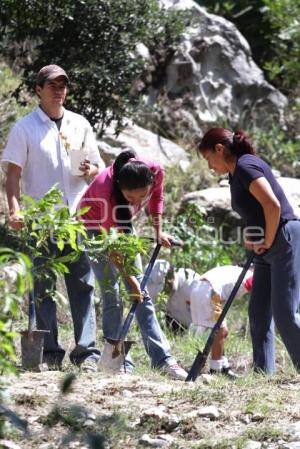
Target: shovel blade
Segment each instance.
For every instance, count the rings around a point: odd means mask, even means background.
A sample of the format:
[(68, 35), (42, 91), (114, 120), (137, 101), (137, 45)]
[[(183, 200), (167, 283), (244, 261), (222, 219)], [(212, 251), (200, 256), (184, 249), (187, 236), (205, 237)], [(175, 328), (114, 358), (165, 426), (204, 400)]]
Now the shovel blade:
[(44, 335), (50, 331), (38, 330), (33, 331), (25, 331), (21, 332), (21, 347), (22, 367), (24, 370), (35, 371), (40, 371), (40, 366), (42, 365), (44, 342)]
[(185, 381), (194, 381), (196, 380), (198, 376), (202, 371), (206, 363), (208, 355), (203, 352), (199, 350), (193, 364), (188, 373), (188, 375)]
[(120, 372), (122, 366), (125, 366), (125, 359), (134, 341), (124, 341), (109, 339), (105, 339), (103, 350), (100, 358), (99, 365), (99, 371), (107, 372), (116, 373)]

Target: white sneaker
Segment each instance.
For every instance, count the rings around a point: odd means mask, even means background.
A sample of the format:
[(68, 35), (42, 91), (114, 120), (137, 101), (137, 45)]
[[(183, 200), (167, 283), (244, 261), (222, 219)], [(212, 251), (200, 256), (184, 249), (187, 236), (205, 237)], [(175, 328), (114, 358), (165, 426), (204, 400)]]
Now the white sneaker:
[(178, 380), (185, 380), (188, 374), (177, 362), (165, 362), (165, 364), (160, 368), (162, 372), (167, 374), (172, 378)]
[(118, 373), (118, 374), (123, 375), (132, 375), (133, 373), (133, 367), (130, 367), (126, 366), (123, 364), (120, 369)]
[(96, 360), (87, 358), (80, 364), (80, 371), (86, 373), (97, 372), (98, 370), (98, 364)]

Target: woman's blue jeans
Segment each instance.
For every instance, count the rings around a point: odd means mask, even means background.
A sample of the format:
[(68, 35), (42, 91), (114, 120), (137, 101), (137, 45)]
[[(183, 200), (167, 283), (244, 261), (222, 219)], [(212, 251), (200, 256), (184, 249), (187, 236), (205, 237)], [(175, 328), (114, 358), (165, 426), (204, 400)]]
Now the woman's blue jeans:
[[(123, 304), (120, 292), (120, 274), (115, 265), (104, 258), (90, 261), (96, 278), (99, 283), (102, 295), (103, 311), (103, 334), (105, 338), (118, 339), (122, 325), (123, 311)], [(170, 350), (170, 346), (161, 328), (157, 319), (154, 306), (150, 297), (146, 289), (143, 303), (139, 303), (137, 307), (135, 316), (141, 332), (143, 341), (146, 351), (150, 358), (152, 367), (160, 367), (166, 360), (171, 358)], [(135, 260), (135, 265), (139, 272), (136, 276), (139, 282), (143, 279), (141, 257), (138, 255)], [(130, 286), (125, 281), (126, 291), (131, 292)], [(127, 366), (132, 363), (129, 356), (126, 362)]]
[(252, 292), (249, 307), (249, 316), (253, 350), (254, 370), (263, 371), (270, 374), (275, 372), (274, 327), (274, 323), (291, 358), (296, 369), (300, 372), (300, 317), (299, 313), (300, 293), (300, 221), (289, 221), (280, 228), (272, 247), (262, 255), (255, 258), (255, 266)]

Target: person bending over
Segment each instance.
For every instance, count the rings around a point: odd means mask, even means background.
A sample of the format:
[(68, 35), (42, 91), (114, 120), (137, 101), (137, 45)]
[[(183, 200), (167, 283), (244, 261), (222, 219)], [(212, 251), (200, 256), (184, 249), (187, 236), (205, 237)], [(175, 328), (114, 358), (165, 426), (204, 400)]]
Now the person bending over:
[[(242, 271), (241, 267), (230, 265), (220, 266), (212, 269), (201, 275), (190, 269), (182, 268), (175, 270), (166, 260), (158, 259), (155, 264), (149, 280), (148, 287), (154, 301), (157, 299), (158, 294), (163, 291), (168, 293), (168, 299), (166, 307), (166, 313), (169, 321), (174, 329), (174, 321), (178, 325), (200, 335), (204, 333), (207, 329), (213, 328), (222, 311), (222, 309), (228, 298), (238, 278)], [(228, 334), (228, 330), (225, 320), (214, 338), (211, 352), (210, 365), (210, 373), (221, 373), (231, 378), (237, 377), (230, 367), (228, 360), (224, 353), (225, 340)], [(251, 291), (253, 273), (250, 269), (246, 274), (241, 286), (238, 291), (236, 297), (240, 298)]]
[[(97, 235), (103, 229), (108, 230), (115, 226), (120, 232), (133, 233), (132, 220), (134, 216), (143, 206), (147, 206), (149, 212), (152, 217), (154, 230), (157, 241), (166, 247), (170, 247), (172, 237), (162, 232), (163, 194), (163, 181), (164, 171), (158, 163), (139, 158), (133, 151), (128, 150), (120, 153), (113, 164), (100, 173), (90, 185), (80, 201), (79, 208), (86, 207), (90, 208), (81, 218), (84, 222), (90, 236)], [(139, 274), (125, 277), (125, 284), (128, 291), (139, 302), (136, 312), (136, 318), (141, 331), (145, 349), (151, 360), (152, 367), (157, 368), (167, 373), (173, 378), (184, 380), (188, 374), (181, 368), (172, 356), (169, 344), (159, 325), (151, 298), (145, 288), (144, 298), (140, 288), (140, 283), (142, 279), (142, 270), (141, 257), (137, 254), (135, 264)], [(112, 260), (107, 264), (107, 257), (98, 257), (96, 261), (91, 259), (91, 263), (102, 292), (103, 308), (103, 333), (105, 338), (114, 340), (118, 339), (122, 325), (123, 305), (120, 293), (120, 278), (118, 274), (122, 267), (122, 254), (118, 260)], [(125, 365), (127, 373), (131, 371), (134, 366), (128, 356)]]

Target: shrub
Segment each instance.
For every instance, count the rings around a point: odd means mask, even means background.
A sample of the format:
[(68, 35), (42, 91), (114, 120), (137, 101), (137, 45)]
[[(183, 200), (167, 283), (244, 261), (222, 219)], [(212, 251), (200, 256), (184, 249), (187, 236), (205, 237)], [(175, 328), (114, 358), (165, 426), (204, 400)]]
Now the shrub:
[(42, 66), (52, 63), (61, 64), (69, 74), (72, 81), (69, 104), (75, 112), (82, 113), (93, 125), (97, 124), (100, 135), (114, 119), (119, 130), (123, 118), (132, 115), (139, 103), (139, 97), (132, 95), (133, 84), (142, 73), (145, 62), (136, 52), (137, 44), (143, 43), (154, 53), (160, 47), (169, 48), (170, 52), (174, 52), (182, 29), (182, 21), (178, 12), (162, 10), (156, 0), (58, 0), (49, 0), (46, 4), (37, 0), (3, 0), (1, 4), (0, 21), (0, 51), (10, 61), (17, 61), (23, 71), (23, 85), (32, 89), (36, 73)]

